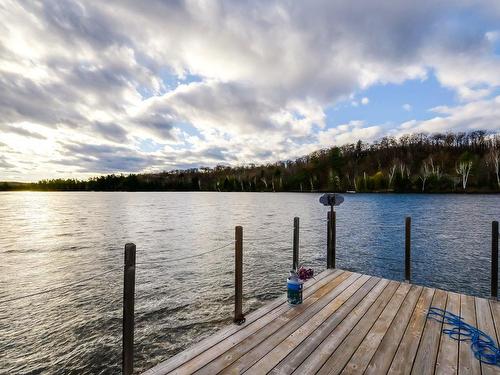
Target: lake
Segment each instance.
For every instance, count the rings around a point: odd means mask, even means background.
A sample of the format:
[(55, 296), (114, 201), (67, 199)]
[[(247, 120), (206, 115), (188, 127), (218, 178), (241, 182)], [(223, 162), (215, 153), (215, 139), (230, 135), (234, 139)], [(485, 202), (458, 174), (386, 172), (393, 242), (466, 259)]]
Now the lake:
[[(319, 193), (114, 193), (50, 193), (18, 192), (0, 194), (0, 354), (0, 373), (19, 374), (119, 374), (121, 363), (121, 328), (124, 243), (133, 242), (137, 245), (135, 360), (137, 370), (144, 370), (198, 341), (231, 322), (233, 309), (234, 227), (242, 224), (244, 232), (244, 311), (253, 310), (285, 291), (287, 274), (292, 264), (293, 216), (300, 216), (300, 262), (319, 273), (326, 268), (326, 208), (318, 203)], [(404, 262), (404, 221), (406, 216), (412, 216), (413, 283), (482, 296), (489, 296), (491, 236), (491, 220), (500, 220), (500, 195), (435, 195), (345, 194), (345, 201), (337, 210), (337, 267), (398, 280), (403, 280)], [(16, 300), (12, 299), (54, 288), (59, 288), (50, 292)], [(217, 250), (198, 257), (188, 257), (212, 250)]]

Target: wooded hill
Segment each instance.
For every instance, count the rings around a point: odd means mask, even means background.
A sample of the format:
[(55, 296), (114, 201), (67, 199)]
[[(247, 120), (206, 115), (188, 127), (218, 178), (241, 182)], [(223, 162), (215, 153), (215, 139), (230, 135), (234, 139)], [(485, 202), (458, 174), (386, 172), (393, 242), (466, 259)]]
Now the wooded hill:
[(88, 180), (65, 179), (45, 180), (34, 183), (15, 186), (8, 183), (0, 183), (0, 190), (83, 191), (272, 191), (300, 191), (304, 192), (319, 191), (394, 192), (500, 192), (500, 134), (489, 134), (484, 131), (474, 131), (469, 133), (425, 134), (404, 135), (398, 138), (386, 137), (372, 144), (361, 142), (320, 150), (297, 159), (262, 165), (204, 167), (185, 170), (175, 170), (154, 174), (109, 175), (92, 178)]

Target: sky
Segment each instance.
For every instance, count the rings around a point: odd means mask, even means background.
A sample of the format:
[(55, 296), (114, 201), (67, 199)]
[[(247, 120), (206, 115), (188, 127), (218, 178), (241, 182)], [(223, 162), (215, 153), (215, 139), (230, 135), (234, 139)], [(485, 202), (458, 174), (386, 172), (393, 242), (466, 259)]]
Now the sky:
[(33, 181), (45, 178), (85, 178), (99, 174), (153, 172), (202, 166), (256, 164), (292, 159), (321, 148), (417, 132), (429, 133), (481, 129), (500, 132), (500, 0), (425, 0), (413, 1), (371, 0), (249, 1), (159, 0), (81, 1), (67, 0), (23, 1), (0, 0), (0, 180)]

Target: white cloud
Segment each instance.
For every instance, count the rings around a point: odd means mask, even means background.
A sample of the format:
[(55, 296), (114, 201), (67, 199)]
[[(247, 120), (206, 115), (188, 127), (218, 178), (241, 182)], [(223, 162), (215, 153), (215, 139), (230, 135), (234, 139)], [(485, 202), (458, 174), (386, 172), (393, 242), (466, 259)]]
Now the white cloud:
[(492, 43), (496, 43), (496, 42), (500, 41), (500, 31), (498, 30), (494, 30), (496, 31), (489, 31), (485, 33), (485, 39)]
[[(223, 162), (268, 161), (292, 157), (324, 145), (373, 138), (383, 134), (388, 128), (353, 122), (327, 129), (326, 108), (341, 102), (355, 106), (369, 104), (370, 98), (353, 99), (374, 84), (400, 83), (434, 74), (440, 83), (456, 92), (464, 104), (436, 117), (433, 123), (416, 121), (402, 125), (402, 129), (441, 128), (460, 126), (500, 127), (489, 116), (466, 116), (457, 112), (493, 105), (488, 98), (500, 87), (500, 60), (493, 52), (498, 41), (498, 30), (478, 24), (456, 22), (456, 14), (470, 11), (494, 24), (500, 22), (500, 9), (495, 1), (394, 2), (387, 0), (366, 0), (354, 6), (348, 1), (315, 0), (307, 3), (260, 0), (252, 2), (217, 2), (189, 1), (167, 2), (47, 0), (41, 3), (4, 0), (0, 14), (0, 135), (9, 148), (0, 149), (6, 177), (56, 175), (60, 172), (82, 174), (130, 165), (137, 171), (149, 168), (173, 169), (178, 166)], [(72, 158), (64, 152), (75, 138), (84, 143), (93, 162)], [(40, 134), (42, 147), (36, 157), (22, 147), (22, 140), (35, 141), (34, 134)], [(118, 151), (119, 162), (108, 163), (109, 154), (92, 144)], [(141, 142), (153, 141), (161, 151), (146, 152), (141, 149)], [(195, 75), (198, 82), (173, 83)]]
[(381, 126), (366, 126), (363, 121), (352, 121), (348, 123), (340, 125), (334, 128), (329, 129), (319, 133), (318, 138), (319, 143), (321, 146), (326, 147), (333, 145), (341, 145), (350, 143), (354, 143), (361, 139), (365, 141), (372, 141), (378, 138), (383, 134), (384, 128)]
[(408, 112), (412, 110), (412, 106), (410, 104), (406, 103), (407, 104), (403, 104), (402, 108), (406, 111), (408, 111)]
[(500, 95), (490, 99), (480, 100), (458, 106), (452, 107), (445, 106), (437, 107), (432, 110), (437, 115), (430, 119), (421, 121), (411, 120), (400, 125), (399, 131), (407, 133), (414, 132), (427, 132), (432, 133), (436, 132), (457, 131), (463, 131), (479, 129), (494, 131), (500, 130)]

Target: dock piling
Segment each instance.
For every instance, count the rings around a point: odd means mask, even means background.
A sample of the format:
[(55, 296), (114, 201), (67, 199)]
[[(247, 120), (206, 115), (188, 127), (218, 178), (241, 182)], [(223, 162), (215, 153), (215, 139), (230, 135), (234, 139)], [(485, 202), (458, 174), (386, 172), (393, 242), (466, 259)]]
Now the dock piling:
[(405, 224), (405, 281), (409, 283), (411, 282), (411, 217), (406, 217)]
[(336, 213), (333, 208), (328, 212), (327, 229), (327, 268), (336, 268)]
[(294, 224), (293, 245), (293, 269), (298, 271), (299, 263), (299, 217), (295, 217), (294, 220)]
[(332, 235), (331, 244), (332, 249), (331, 260), (331, 267), (329, 268), (336, 268), (336, 213), (337, 212), (332, 209), (331, 214), (331, 227), (332, 227), (331, 231)]
[(492, 221), (492, 242), (491, 257), (492, 255), (491, 262), (491, 296), (494, 300), (498, 298), (498, 262), (499, 240), (499, 225), (498, 221)]
[(122, 367), (122, 373), (125, 375), (131, 375), (133, 371), (134, 345), (134, 320), (135, 276), (136, 254), (136, 245), (132, 243), (127, 243), (125, 246), (124, 269), (123, 307), (123, 320)]
[(331, 250), (331, 213), (332, 212), (328, 211), (327, 216), (327, 268), (330, 268), (330, 264), (331, 262), (330, 258)]
[(243, 324), (245, 321), (242, 311), (242, 305), (243, 285), (242, 281), (243, 271), (243, 228), (240, 226), (236, 226), (235, 229), (235, 301), (234, 322), (239, 325)]

